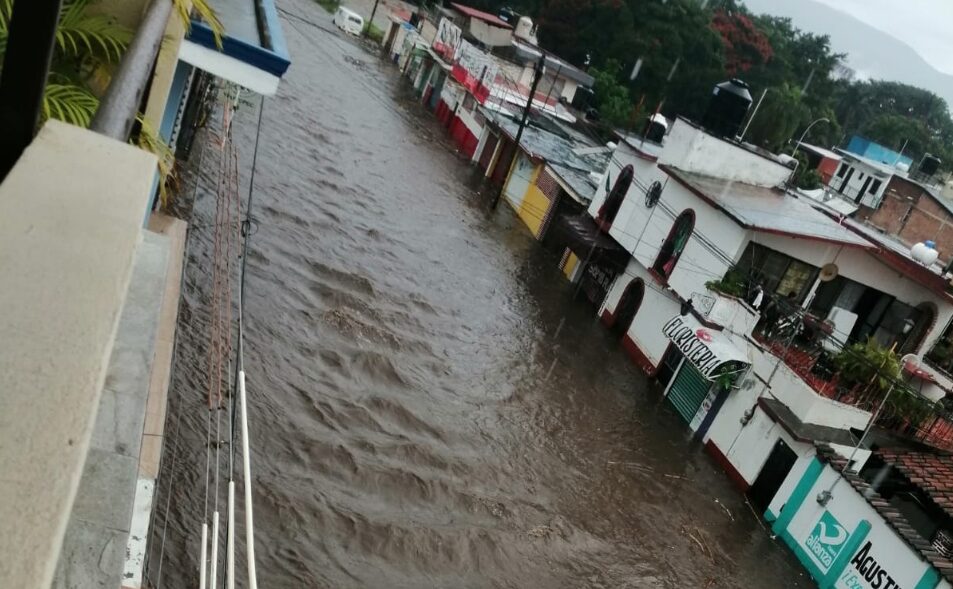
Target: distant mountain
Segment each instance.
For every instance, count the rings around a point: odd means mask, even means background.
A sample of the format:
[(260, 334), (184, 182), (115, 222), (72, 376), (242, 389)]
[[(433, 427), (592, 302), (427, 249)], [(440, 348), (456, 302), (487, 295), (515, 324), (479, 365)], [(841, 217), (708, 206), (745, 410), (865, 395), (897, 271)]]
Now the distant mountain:
[(855, 71), (858, 77), (900, 82), (920, 87), (932, 91), (946, 100), (949, 106), (953, 107), (953, 75), (946, 74), (932, 67), (912, 48), (889, 34), (868, 25), (848, 14), (813, 0), (742, 0), (753, 13), (763, 13), (790, 18), (796, 27), (805, 31), (830, 36), (832, 48), (837, 52), (847, 54), (846, 64)]

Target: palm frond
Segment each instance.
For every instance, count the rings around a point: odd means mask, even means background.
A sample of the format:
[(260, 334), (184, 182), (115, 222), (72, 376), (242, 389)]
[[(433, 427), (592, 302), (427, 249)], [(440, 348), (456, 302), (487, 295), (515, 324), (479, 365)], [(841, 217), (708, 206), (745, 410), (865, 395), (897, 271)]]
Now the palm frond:
[(99, 99), (83, 87), (67, 83), (48, 83), (45, 89), (42, 107), (42, 121), (52, 118), (64, 121), (71, 124), (83, 127), (88, 127), (99, 105)]
[(213, 9), (207, 0), (173, 0), (176, 10), (185, 26), (187, 31), (191, 24), (191, 9), (208, 25), (212, 32), (218, 49), (222, 50), (222, 36), (224, 33), (224, 27)]
[(106, 62), (117, 62), (133, 37), (132, 30), (120, 24), (112, 17), (105, 15), (89, 14), (86, 10), (91, 0), (65, 0), (61, 8), (60, 19), (56, 34), (57, 48), (62, 54), (73, 57), (98, 56)]
[(169, 186), (174, 185), (177, 179), (175, 172), (175, 154), (171, 147), (162, 140), (157, 130), (140, 114), (137, 118), (140, 125), (140, 131), (136, 143), (139, 147), (156, 155), (158, 159), (160, 202), (164, 208), (169, 204), (170, 195)]
[(9, 31), (9, 24), (12, 12), (13, 0), (0, 0), (0, 56), (4, 55)]

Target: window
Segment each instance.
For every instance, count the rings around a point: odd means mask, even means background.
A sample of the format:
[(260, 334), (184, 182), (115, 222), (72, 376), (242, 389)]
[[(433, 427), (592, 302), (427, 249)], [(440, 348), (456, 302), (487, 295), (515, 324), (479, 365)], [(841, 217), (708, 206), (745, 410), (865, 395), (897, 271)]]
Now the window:
[(870, 187), (869, 192), (872, 194), (876, 195), (880, 189), (882, 182), (881, 180), (874, 180)]
[(467, 93), (465, 96), (462, 106), (462, 108), (468, 112), (472, 112), (475, 104), (475, 100), (471, 94)]
[(360, 18), (356, 17), (348, 17), (349, 22), (360, 25), (364, 24), (363, 23), (363, 22)]
[(681, 213), (676, 219), (668, 236), (660, 249), (658, 256), (653, 266), (653, 270), (659, 275), (666, 279), (670, 276), (690, 237), (694, 226), (695, 216), (693, 211), (688, 210)]
[(620, 172), (612, 188), (607, 195), (603, 204), (599, 210), (596, 220), (597, 225), (605, 232), (608, 232), (615, 218), (630, 187), (634, 177), (634, 170), (632, 165), (626, 165)]
[(799, 303), (804, 300), (808, 291), (815, 281), (818, 271), (816, 267), (795, 259), (785, 254), (770, 249), (755, 243), (750, 243), (737, 266), (748, 276), (749, 287), (759, 283), (766, 294), (775, 294), (785, 297), (792, 298)]
[(841, 164), (836, 173), (837, 177), (843, 178), (847, 172), (848, 168), (848, 166), (844, 164)]

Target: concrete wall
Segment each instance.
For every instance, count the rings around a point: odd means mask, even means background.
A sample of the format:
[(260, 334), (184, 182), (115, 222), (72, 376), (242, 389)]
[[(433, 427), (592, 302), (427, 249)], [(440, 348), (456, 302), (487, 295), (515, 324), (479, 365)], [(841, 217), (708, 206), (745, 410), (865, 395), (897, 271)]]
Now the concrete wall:
[[(772, 529), (794, 552), (801, 563), (821, 586), (842, 589), (882, 589), (888, 585), (887, 577), (893, 578), (895, 588), (932, 589), (939, 583), (939, 574), (918, 552), (905, 542), (868, 502), (830, 466), (821, 464), (815, 456), (805, 455), (800, 457), (768, 508), (766, 516), (774, 522)], [(818, 494), (829, 489), (836, 481), (830, 502), (824, 507), (815, 500)], [(873, 581), (866, 581), (864, 571), (883, 570), (883, 575), (870, 575)], [(826, 535), (830, 540), (817, 544)]]
[(473, 18), (469, 18), (469, 34), (485, 45), (492, 47), (509, 46), (512, 41), (512, 29), (493, 26), (483, 21)]
[(0, 314), (0, 392), (0, 466), (6, 474), (0, 481), (0, 518), (5, 530), (0, 536), (0, 568), (5, 586), (21, 588), (49, 587), (91, 439), (93, 424), (122, 308), (156, 170), (156, 157), (131, 146), (51, 119), (46, 124), (0, 187), (0, 265), (5, 271), (0, 287), (0, 307), (15, 311)]
[(659, 159), (659, 163), (674, 166), (684, 170), (715, 177), (768, 187), (780, 185), (791, 175), (792, 170), (776, 162), (736, 145), (710, 135), (682, 119), (678, 118), (672, 126), (665, 141), (665, 148)]

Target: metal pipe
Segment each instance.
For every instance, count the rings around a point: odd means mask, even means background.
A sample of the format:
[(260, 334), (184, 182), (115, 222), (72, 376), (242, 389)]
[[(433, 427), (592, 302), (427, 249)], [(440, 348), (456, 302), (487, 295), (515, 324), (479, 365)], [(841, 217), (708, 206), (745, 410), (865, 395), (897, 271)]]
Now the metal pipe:
[(200, 565), (199, 578), (199, 589), (206, 589), (206, 580), (208, 563), (207, 558), (208, 529), (208, 525), (207, 521), (202, 523), (201, 536)]
[(90, 126), (91, 130), (121, 141), (126, 141), (129, 137), (139, 109), (143, 94), (152, 77), (153, 69), (173, 7), (173, 0), (153, 0), (144, 14), (134, 37), (123, 56), (119, 64)]
[(246, 542), (248, 573), (248, 588), (257, 589), (257, 580), (255, 559), (253, 514), (249, 449), (249, 442), (246, 395), (245, 374), (243, 370), (239, 372), (239, 390), (241, 417), (241, 425), (243, 460), (244, 488), (246, 531)]
[(55, 35), (61, 7), (61, 0), (22, 0), (13, 3), (0, 79), (0, 128), (3, 132), (0, 136), (0, 182), (4, 179), (35, 136), (48, 75), (55, 45)]
[(219, 512), (216, 510), (213, 514), (212, 537), (210, 571), (209, 578), (210, 586), (214, 588), (217, 587), (217, 574), (218, 552), (219, 520)]
[(235, 585), (235, 533), (234, 535), (235, 523), (234, 511), (235, 503), (235, 481), (231, 480), (228, 485), (228, 503), (226, 552), (226, 585), (227, 589), (234, 589)]
[(758, 112), (764, 100), (766, 95), (771, 88), (765, 88), (754, 110), (749, 118), (747, 123), (740, 137), (739, 136), (739, 141), (743, 141), (746, 134), (751, 124)]

